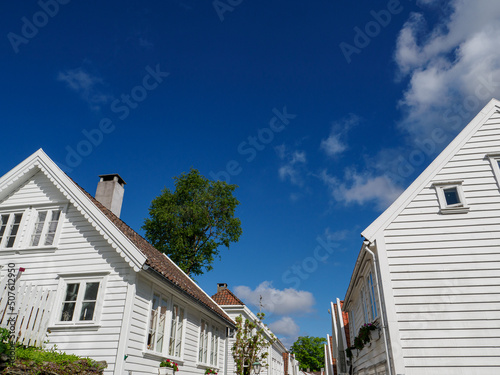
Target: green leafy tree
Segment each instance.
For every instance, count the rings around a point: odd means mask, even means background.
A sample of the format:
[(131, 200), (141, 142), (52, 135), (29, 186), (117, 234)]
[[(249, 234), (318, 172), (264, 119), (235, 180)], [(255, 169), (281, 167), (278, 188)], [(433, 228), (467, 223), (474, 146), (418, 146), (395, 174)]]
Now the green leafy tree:
[(261, 322), (264, 318), (264, 313), (257, 313), (258, 320), (254, 321), (244, 318), (240, 315), (235, 319), (237, 329), (234, 343), (232, 349), (233, 358), (236, 366), (236, 373), (240, 375), (250, 375), (252, 370), (252, 365), (258, 361), (264, 367), (268, 367), (266, 360), (269, 353), (267, 348), (277, 340), (273, 334), (269, 340), (265, 334), (265, 325)]
[(165, 188), (160, 195), (153, 200), (149, 209), (149, 217), (142, 228), (146, 231), (146, 239), (156, 248), (167, 255), (182, 269), (189, 275), (199, 275), (211, 270), (215, 256), (220, 258), (219, 249), (221, 245), (229, 247), (230, 243), (237, 242), (242, 232), (240, 220), (234, 216), (236, 207), (240, 202), (232, 195), (237, 185), (231, 185), (224, 182), (210, 180), (200, 174), (198, 170), (191, 168), (190, 173), (184, 173), (175, 178), (175, 192)]
[(324, 367), (324, 345), (326, 342), (326, 338), (305, 336), (303, 337), (299, 337), (296, 341), (291, 347), (291, 351), (295, 356), (295, 358), (299, 361), (301, 370), (305, 370), (309, 369), (312, 371), (318, 371)]

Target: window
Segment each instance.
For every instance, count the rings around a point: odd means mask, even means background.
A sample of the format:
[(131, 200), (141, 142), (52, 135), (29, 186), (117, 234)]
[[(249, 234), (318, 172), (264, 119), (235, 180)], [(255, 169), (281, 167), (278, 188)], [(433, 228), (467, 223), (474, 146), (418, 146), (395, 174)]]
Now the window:
[(444, 214), (457, 213), (465, 213), (469, 211), (469, 207), (465, 204), (465, 199), (462, 187), (462, 180), (455, 181), (449, 181), (437, 182), (432, 185), (436, 190), (440, 207), (440, 213)]
[(179, 357), (181, 356), (182, 332), (183, 330), (184, 318), (184, 309), (175, 304), (174, 303), (172, 311), (172, 318), (170, 338), (169, 349), (169, 355)]
[[(59, 223), (63, 216), (63, 209), (59, 207), (39, 209), (29, 208), (22, 212), (6, 212), (0, 214), (0, 248), (12, 248), (19, 249), (33, 247), (47, 247), (55, 245), (60, 227)], [(21, 233), (28, 233), (22, 238)]]
[(218, 367), (218, 362), (219, 340), (220, 336), (219, 332), (219, 327), (213, 324), (209, 324), (206, 320), (202, 319), (201, 321), (199, 343), (199, 354), (198, 359), (199, 363), (206, 364), (214, 367)]
[(352, 343), (348, 343), (348, 345), (353, 345), (354, 343), (354, 338), (357, 334), (356, 329), (354, 317), (354, 313), (352, 310), (348, 312), (350, 328), (349, 330), (349, 334), (351, 342)]
[(219, 344), (218, 346), (219, 340), (219, 332), (217, 327), (216, 326), (212, 326), (211, 335), (211, 342), (210, 361), (210, 365), (217, 366), (218, 358), (218, 350)]
[(370, 323), (370, 319), (368, 313), (367, 302), (367, 298), (365, 288), (362, 288), (361, 293), (362, 300), (362, 304), (364, 320), (365, 324), (368, 323)]
[(199, 342), (200, 340), (199, 349), (199, 359), (198, 357), (199, 362), (203, 363), (207, 363), (207, 359), (208, 337), (208, 327), (206, 322), (202, 318), (201, 323), (200, 331), (200, 335)]
[(370, 303), (372, 320), (376, 319), (378, 316), (377, 305), (375, 296), (375, 292), (372, 273), (370, 272), (367, 278), (367, 281), (370, 299)]
[(171, 296), (169, 298), (159, 293), (153, 293), (151, 304), (150, 318), (146, 346), (146, 350), (159, 354), (164, 357), (169, 356), (180, 358), (182, 356), (183, 342), (183, 337), (185, 322), (185, 309), (173, 300)]
[(61, 213), (61, 209), (55, 209), (53, 210), (43, 210), (37, 212), (37, 218), (32, 234), (30, 242), (30, 246), (48, 246), (53, 245)]
[(16, 243), (16, 240), (22, 220), (23, 214), (21, 211), (16, 213), (8, 213), (0, 215), (0, 247), (9, 248), (13, 248)]
[(99, 306), (99, 300), (102, 299), (101, 293), (102, 278), (88, 278), (83, 280), (73, 279), (68, 279), (64, 281), (64, 291), (60, 307), (60, 312), (58, 319), (58, 323), (75, 323), (79, 324), (84, 323), (96, 323)]
[(500, 153), (492, 153), (494, 154), (489, 154), (485, 156), (489, 159), (498, 187), (500, 188)]
[(164, 337), (166, 325), (167, 301), (158, 294), (154, 294), (153, 297), (152, 306), (150, 316), (150, 320), (148, 337), (147, 344), (147, 349), (153, 351), (160, 353), (163, 353), (164, 341)]

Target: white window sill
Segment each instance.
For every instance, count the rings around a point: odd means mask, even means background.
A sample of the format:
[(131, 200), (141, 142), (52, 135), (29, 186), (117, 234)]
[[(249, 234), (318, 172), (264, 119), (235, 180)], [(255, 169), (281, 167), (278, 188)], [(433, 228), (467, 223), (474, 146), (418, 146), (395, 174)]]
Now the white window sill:
[(168, 359), (173, 362), (177, 363), (180, 366), (184, 364), (184, 362), (182, 359), (171, 356), (164, 355), (163, 353), (153, 352), (155, 351), (152, 351), (146, 350), (142, 352), (143, 356), (143, 357), (156, 360), (161, 361)]
[(58, 331), (62, 330), (69, 331), (77, 331), (84, 330), (93, 331), (97, 331), (101, 326), (100, 324), (92, 323), (90, 324), (56, 324), (48, 327), (49, 332), (50, 331)]
[(26, 254), (47, 253), (51, 253), (55, 252), (58, 248), (57, 246), (45, 246), (43, 247), (39, 247), (17, 248), (4, 248), (0, 249), (1, 252), (5, 254)]
[(219, 371), (219, 367), (218, 366), (202, 363), (198, 363), (196, 364), (197, 368), (204, 369), (213, 368)]
[(468, 213), (470, 209), (470, 207), (452, 207), (448, 208), (441, 208), (440, 211), (441, 214), (457, 214)]

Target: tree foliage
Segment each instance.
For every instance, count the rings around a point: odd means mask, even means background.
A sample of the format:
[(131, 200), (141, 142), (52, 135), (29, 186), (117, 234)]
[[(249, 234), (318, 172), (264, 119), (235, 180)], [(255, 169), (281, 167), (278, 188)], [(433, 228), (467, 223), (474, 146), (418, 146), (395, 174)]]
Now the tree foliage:
[(245, 319), (240, 315), (236, 318), (237, 328), (235, 340), (232, 349), (233, 357), (236, 367), (236, 373), (240, 375), (250, 375), (253, 363), (257, 362), (261, 363), (262, 367), (268, 367), (266, 360), (269, 353), (267, 348), (275, 342), (276, 338), (273, 336), (268, 340), (265, 334), (265, 325), (261, 322), (264, 318), (264, 313), (257, 314), (258, 320), (256, 321)]
[(175, 178), (175, 192), (165, 188), (160, 195), (153, 200), (149, 209), (149, 218), (145, 220), (143, 228), (146, 232), (146, 239), (156, 248), (167, 255), (182, 269), (189, 275), (199, 275), (211, 270), (215, 256), (220, 258), (219, 246), (229, 247), (230, 243), (237, 242), (242, 232), (240, 219), (234, 217), (235, 210), (239, 202), (233, 195), (236, 185), (231, 185), (221, 181), (212, 181), (201, 175), (198, 170), (191, 168), (190, 173), (184, 173)]
[(291, 347), (291, 351), (295, 356), (295, 358), (299, 361), (301, 370), (305, 370), (309, 369), (312, 371), (318, 371), (322, 368), (324, 368), (324, 345), (326, 342), (326, 338), (316, 337), (304, 336), (298, 338), (295, 343)]

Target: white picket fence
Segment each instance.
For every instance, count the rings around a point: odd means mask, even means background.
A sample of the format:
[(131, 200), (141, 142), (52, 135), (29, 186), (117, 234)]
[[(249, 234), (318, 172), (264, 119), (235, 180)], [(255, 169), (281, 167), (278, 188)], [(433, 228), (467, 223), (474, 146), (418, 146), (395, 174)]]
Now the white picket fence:
[[(16, 283), (16, 288), (14, 292), (9, 290), (8, 285), (8, 278), (4, 277), (0, 283), (0, 327), (6, 328), (15, 333), (15, 338), (17, 342), (24, 345), (37, 346), (42, 346), (47, 337), (47, 328), (49, 324), (50, 313), (54, 302), (54, 293), (45, 288), (18, 281)], [(11, 324), (8, 319), (17, 316), (15, 330), (11, 330)], [(12, 312), (8, 304), (9, 299), (15, 302), (15, 308)]]

